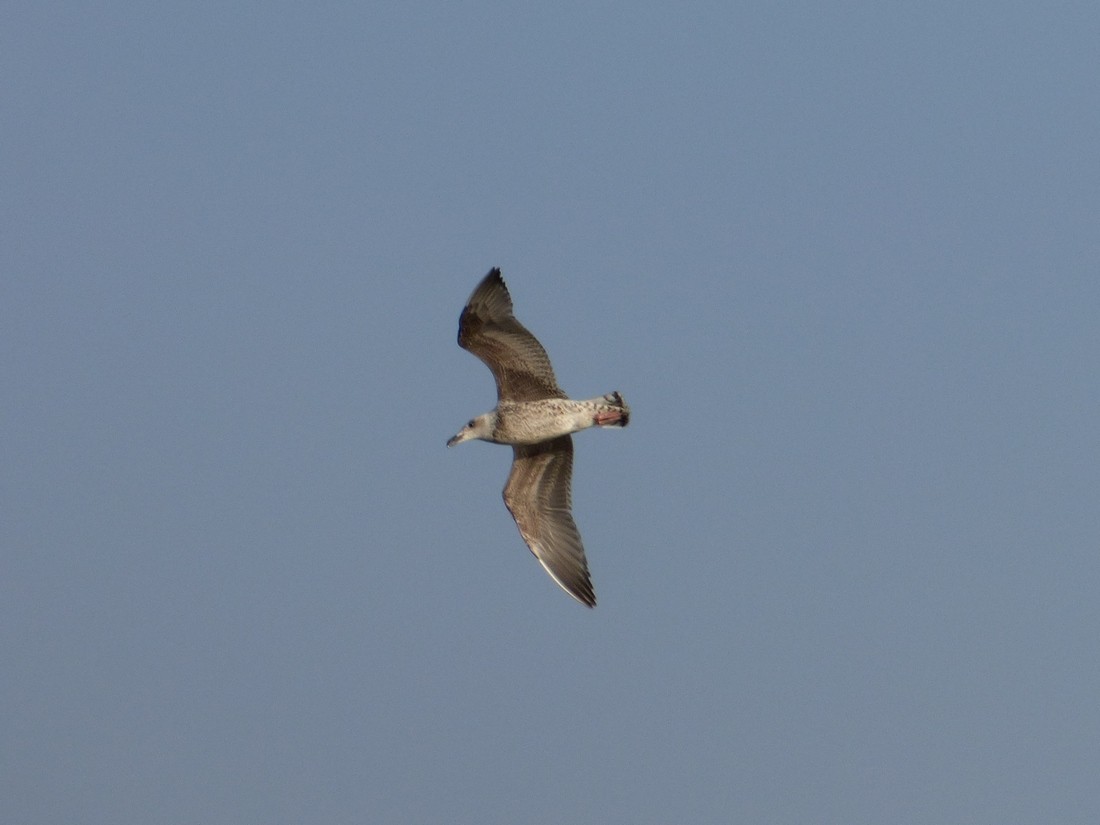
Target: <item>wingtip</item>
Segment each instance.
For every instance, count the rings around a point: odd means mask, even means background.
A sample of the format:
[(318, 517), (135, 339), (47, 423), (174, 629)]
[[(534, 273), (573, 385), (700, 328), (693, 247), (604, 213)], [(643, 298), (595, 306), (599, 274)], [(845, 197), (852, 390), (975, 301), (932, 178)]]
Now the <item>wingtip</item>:
[(577, 592), (564, 586), (557, 581), (564, 591), (576, 601), (589, 609), (595, 609), (597, 602), (594, 592), (590, 589), (585, 591)]
[(567, 594), (579, 603), (591, 609), (595, 607), (597, 602), (586, 565), (581, 576), (575, 581), (567, 582), (542, 559), (536, 556), (542, 566), (556, 584)]
[(487, 288), (502, 287), (506, 294), (508, 291), (499, 267), (493, 267), (488, 272), (481, 280), (470, 296), (470, 302), (481, 292)]

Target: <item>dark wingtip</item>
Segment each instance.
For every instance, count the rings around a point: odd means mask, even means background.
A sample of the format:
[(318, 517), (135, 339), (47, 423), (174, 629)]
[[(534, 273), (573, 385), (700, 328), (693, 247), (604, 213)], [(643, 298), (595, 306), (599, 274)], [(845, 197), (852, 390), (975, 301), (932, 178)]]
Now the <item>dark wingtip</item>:
[(574, 589), (568, 591), (574, 598), (589, 609), (595, 608), (597, 602), (595, 594), (590, 581), (586, 580), (582, 585)]
[(502, 276), (500, 267), (492, 267), (489, 271), (478, 284), (471, 296), (471, 300), (482, 289), (490, 285), (498, 285), (502, 287), (507, 294), (507, 287)]

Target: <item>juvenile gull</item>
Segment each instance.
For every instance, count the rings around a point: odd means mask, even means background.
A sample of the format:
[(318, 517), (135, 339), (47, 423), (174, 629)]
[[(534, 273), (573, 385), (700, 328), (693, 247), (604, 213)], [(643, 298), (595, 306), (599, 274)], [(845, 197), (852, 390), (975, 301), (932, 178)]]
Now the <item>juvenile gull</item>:
[(631, 411), (617, 391), (590, 400), (572, 401), (557, 384), (547, 353), (535, 337), (514, 318), (512, 301), (498, 268), (493, 268), (475, 289), (460, 316), (458, 343), (483, 361), (490, 369), (497, 385), (497, 408), (471, 420), (446, 444), (450, 447), (473, 438), (513, 446), (514, 458), (502, 496), (531, 552), (559, 586), (583, 604), (593, 608), (596, 603), (582, 542), (571, 512), (572, 433), (590, 427), (627, 426)]

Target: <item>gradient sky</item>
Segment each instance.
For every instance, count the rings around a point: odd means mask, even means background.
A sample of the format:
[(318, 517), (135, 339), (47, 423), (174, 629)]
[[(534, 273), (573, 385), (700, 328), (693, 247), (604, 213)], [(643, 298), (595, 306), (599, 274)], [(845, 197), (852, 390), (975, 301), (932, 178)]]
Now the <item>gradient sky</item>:
[[(1094, 3), (556, 3), (150, 3), (9, 2), (0, 16), (3, 120), (0, 126), (0, 654), (0, 820), (21, 825), (225, 823), (838, 823), (1094, 823), (1100, 820), (1100, 8)], [(574, 502), (600, 604), (589, 612), (558, 590), (526, 550), (500, 498), (511, 451), (478, 442), (447, 450), (445, 439), (495, 401), (490, 372), (454, 342), (459, 310), (489, 267), (502, 266), (520, 318), (547, 346), (564, 389), (580, 398), (620, 389), (634, 410), (630, 428), (577, 435)]]

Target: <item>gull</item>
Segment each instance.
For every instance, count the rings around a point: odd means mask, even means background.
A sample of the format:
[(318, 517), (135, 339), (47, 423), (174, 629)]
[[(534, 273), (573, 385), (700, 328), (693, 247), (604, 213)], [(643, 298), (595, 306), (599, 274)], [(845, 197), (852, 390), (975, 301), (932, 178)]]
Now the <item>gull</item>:
[(513, 446), (513, 462), (502, 496), (527, 546), (552, 579), (573, 598), (591, 608), (596, 602), (581, 538), (571, 513), (572, 433), (591, 427), (626, 427), (631, 412), (618, 391), (588, 400), (571, 400), (558, 385), (549, 358), (539, 341), (514, 317), (512, 299), (497, 267), (489, 272), (472, 293), (459, 319), (458, 344), (486, 364), (495, 378), (498, 402), (495, 409), (472, 419), (446, 443), (448, 447), (474, 439)]

